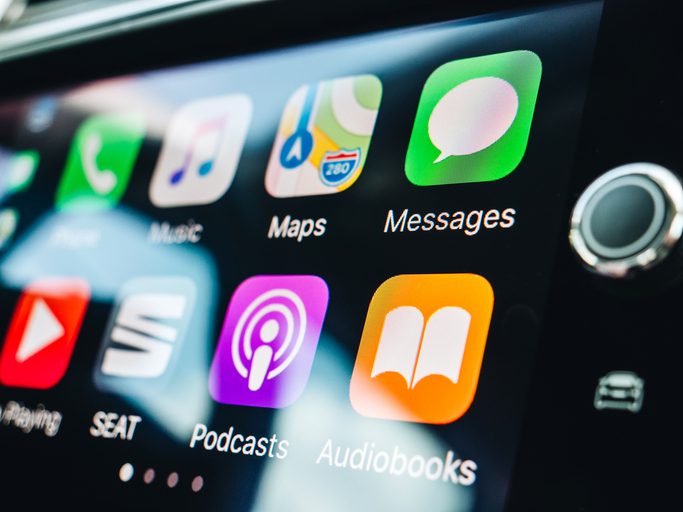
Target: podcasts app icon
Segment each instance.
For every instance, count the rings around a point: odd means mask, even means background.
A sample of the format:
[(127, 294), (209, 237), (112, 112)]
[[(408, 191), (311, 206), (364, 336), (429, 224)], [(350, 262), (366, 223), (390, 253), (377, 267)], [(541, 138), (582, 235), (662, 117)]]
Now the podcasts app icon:
[(292, 404), (300, 395), (306, 386), (315, 354), (328, 302), (328, 289), (324, 280), (316, 276), (304, 275), (287, 276), (254, 276), (241, 283), (231, 298), (210, 372), (209, 388), (213, 399), (220, 403), (260, 407), (279, 408)]

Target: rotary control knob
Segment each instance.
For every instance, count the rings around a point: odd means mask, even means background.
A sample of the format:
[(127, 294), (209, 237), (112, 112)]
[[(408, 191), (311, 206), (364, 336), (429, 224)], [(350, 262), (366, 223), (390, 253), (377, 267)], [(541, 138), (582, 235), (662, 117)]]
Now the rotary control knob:
[(572, 247), (587, 268), (595, 273), (614, 278), (629, 277), (641, 270), (649, 269), (666, 259), (680, 240), (683, 233), (683, 187), (679, 178), (666, 168), (652, 163), (632, 163), (612, 169), (595, 180), (581, 195), (575, 206), (571, 217), (570, 240)]

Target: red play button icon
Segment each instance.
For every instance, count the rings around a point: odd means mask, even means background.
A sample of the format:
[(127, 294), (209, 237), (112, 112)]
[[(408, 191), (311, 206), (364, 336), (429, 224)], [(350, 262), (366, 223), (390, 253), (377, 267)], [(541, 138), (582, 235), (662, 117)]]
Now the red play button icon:
[(81, 278), (58, 278), (52, 277), (34, 281), (25, 288), (15, 310), (0, 358), (0, 383), (8, 386), (43, 389), (51, 388), (60, 381), (67, 369), (90, 296), (89, 285)]

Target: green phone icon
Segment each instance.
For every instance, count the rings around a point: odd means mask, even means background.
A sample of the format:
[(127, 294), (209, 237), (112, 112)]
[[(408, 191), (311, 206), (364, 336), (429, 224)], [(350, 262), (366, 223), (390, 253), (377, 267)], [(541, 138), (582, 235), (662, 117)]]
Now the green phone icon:
[(411, 182), (420, 186), (492, 181), (503, 178), (515, 170), (525, 153), (541, 77), (542, 67), (539, 57), (533, 52), (522, 50), (448, 62), (435, 70), (426, 81), (421, 95), (405, 161), (406, 175)]
[(84, 121), (77, 130), (68, 155), (65, 169), (57, 190), (56, 206), (59, 211), (93, 211), (111, 208), (119, 202), (125, 191), (144, 138), (145, 122), (141, 115), (137, 113), (95, 114)]

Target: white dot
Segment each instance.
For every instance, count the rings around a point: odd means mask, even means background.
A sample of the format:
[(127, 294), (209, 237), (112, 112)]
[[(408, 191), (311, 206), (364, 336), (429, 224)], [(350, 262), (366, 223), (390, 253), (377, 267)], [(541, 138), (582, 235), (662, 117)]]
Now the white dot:
[(272, 342), (278, 334), (279, 330), (279, 325), (277, 321), (273, 319), (269, 319), (262, 326), (260, 332), (260, 337), (263, 342), (268, 343)]
[(167, 484), (169, 488), (173, 488), (177, 485), (179, 480), (179, 476), (177, 472), (173, 472), (168, 476), (167, 480)]
[(155, 473), (154, 469), (150, 468), (145, 471), (145, 472), (143, 476), (143, 479), (146, 484), (148, 484), (152, 483), (155, 477)]
[(119, 477), (121, 481), (126, 482), (130, 481), (134, 474), (134, 467), (130, 463), (126, 463), (121, 466), (119, 473)]
[(191, 487), (194, 492), (198, 492), (203, 488), (204, 482), (202, 477), (201, 476), (197, 476), (192, 480)]

